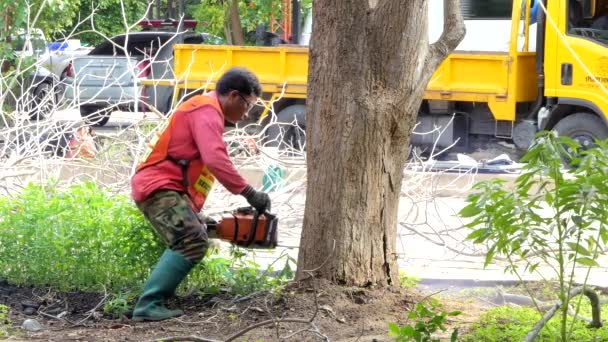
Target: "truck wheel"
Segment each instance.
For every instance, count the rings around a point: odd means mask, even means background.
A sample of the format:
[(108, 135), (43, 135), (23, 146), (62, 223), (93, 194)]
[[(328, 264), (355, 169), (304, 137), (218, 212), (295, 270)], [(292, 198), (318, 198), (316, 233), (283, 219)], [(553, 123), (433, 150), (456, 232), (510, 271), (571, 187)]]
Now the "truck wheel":
[(92, 124), (98, 126), (104, 126), (109, 121), (112, 110), (109, 108), (107, 108), (100, 106), (83, 105), (79, 107), (81, 116), (87, 123)]
[(577, 141), (583, 149), (587, 149), (593, 147), (595, 139), (602, 140), (608, 138), (608, 128), (601, 118), (593, 114), (585, 113), (574, 113), (562, 119), (554, 126), (554, 130), (561, 136), (567, 136)]
[(270, 123), (267, 129), (266, 137), (267, 139), (267, 146), (278, 147), (282, 150), (290, 150), (296, 152), (305, 150), (306, 107), (307, 106), (300, 104), (294, 104), (283, 109), (278, 113), (276, 122)]

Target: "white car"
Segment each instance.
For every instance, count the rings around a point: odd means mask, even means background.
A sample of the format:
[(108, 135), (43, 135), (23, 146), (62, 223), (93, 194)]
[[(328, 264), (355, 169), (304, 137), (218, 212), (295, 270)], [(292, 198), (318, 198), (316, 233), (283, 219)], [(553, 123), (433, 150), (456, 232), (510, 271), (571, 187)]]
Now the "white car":
[(67, 76), (70, 63), (74, 57), (87, 55), (93, 48), (91, 47), (86, 47), (81, 45), (80, 40), (68, 40), (66, 41), (49, 44), (49, 46), (58, 45), (58, 49), (49, 48), (40, 58), (41, 64), (52, 73), (57, 76), (62, 80)]

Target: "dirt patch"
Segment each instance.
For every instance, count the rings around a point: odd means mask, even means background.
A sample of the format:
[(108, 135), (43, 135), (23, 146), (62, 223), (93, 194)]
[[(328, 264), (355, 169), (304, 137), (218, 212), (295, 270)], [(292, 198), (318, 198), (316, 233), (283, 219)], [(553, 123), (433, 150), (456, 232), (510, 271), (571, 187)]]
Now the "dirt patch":
[[(178, 318), (162, 322), (136, 323), (125, 317), (121, 319), (111, 319), (99, 310), (92, 316), (89, 311), (101, 302), (105, 295), (97, 293), (59, 293), (40, 288), (14, 286), (0, 281), (0, 303), (10, 306), (10, 319), (16, 330), (15, 339), (56, 341), (150, 341), (164, 337), (183, 336), (196, 336), (221, 340), (248, 326), (270, 319), (293, 318), (309, 319), (318, 311), (314, 321), (319, 333), (326, 336), (332, 341), (391, 341), (387, 334), (389, 322), (405, 323), (407, 319), (407, 313), (414, 303), (424, 298), (420, 292), (400, 288), (374, 289), (346, 288), (319, 281), (317, 292), (309, 286), (292, 284), (279, 296), (262, 293), (241, 300), (219, 296), (208, 297), (190, 296), (173, 298), (167, 306), (182, 308), (187, 314)], [(283, 323), (276, 327), (272, 324), (252, 330), (237, 340), (242, 341), (278, 341), (277, 333), (283, 337), (294, 334), (308, 325), (297, 323)], [(37, 319), (45, 329), (37, 332), (25, 332), (18, 328), (28, 318)], [(287, 340), (298, 341), (323, 341), (319, 335), (311, 332), (303, 332), (292, 336)], [(464, 316), (455, 317), (451, 324), (457, 327), (471, 318)], [(467, 311), (458, 303), (450, 302), (445, 309)], [(36, 311), (27, 315), (28, 306), (36, 306)], [(40, 312), (55, 316), (62, 315), (62, 319), (52, 318)], [(72, 325), (84, 318), (88, 318), (79, 326)]]

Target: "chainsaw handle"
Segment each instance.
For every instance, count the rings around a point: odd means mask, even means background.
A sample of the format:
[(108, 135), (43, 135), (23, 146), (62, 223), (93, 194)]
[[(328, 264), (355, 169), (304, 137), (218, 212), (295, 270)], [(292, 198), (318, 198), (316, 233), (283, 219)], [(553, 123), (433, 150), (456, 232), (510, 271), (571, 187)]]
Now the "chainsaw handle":
[(253, 214), (252, 225), (249, 238), (245, 246), (250, 246), (254, 240), (257, 232), (257, 226), (259, 219), (260, 214), (261, 214), (257, 209), (253, 209)]
[(251, 232), (247, 242), (245, 246), (250, 246), (253, 242), (257, 233), (257, 227), (260, 215), (264, 215), (268, 218), (267, 222), (275, 218), (275, 215), (272, 215), (269, 211), (269, 207), (268, 210), (264, 210), (263, 212), (258, 211), (257, 209), (253, 209), (253, 213), (252, 226)]

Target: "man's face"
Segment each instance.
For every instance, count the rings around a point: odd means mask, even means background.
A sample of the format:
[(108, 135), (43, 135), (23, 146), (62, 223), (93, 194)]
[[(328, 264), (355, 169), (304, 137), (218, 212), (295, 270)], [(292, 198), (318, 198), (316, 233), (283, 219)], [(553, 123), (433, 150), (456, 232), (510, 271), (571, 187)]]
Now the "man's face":
[(249, 95), (243, 94), (235, 90), (231, 90), (228, 96), (227, 102), (224, 108), (224, 114), (227, 120), (232, 123), (236, 123), (241, 120), (247, 117), (248, 112), (254, 107), (257, 101), (257, 97), (254, 95)]

